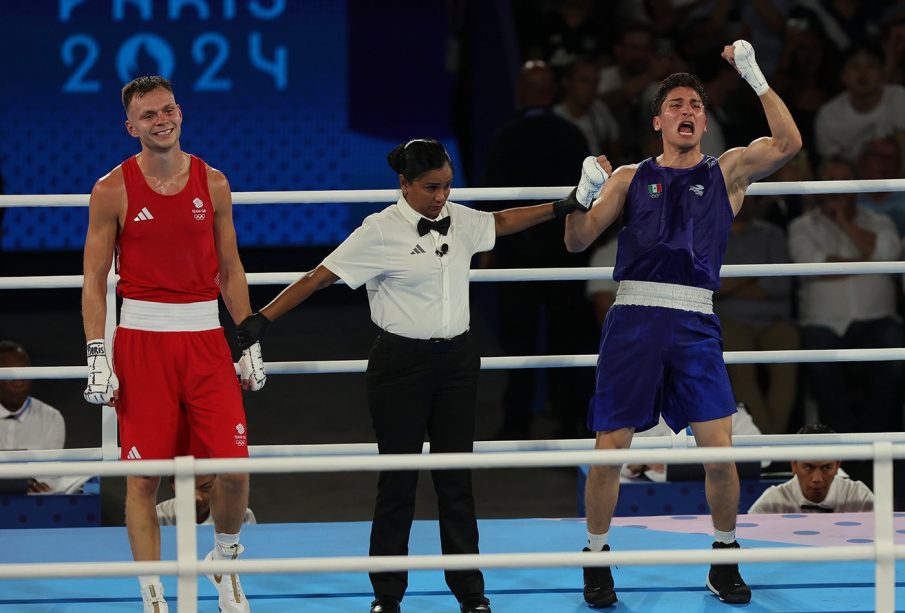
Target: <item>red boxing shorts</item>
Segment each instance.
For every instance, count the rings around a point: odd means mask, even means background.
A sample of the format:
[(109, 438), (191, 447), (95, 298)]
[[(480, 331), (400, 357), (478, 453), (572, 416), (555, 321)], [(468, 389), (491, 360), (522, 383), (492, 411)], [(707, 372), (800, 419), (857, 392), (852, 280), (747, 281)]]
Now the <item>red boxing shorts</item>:
[(118, 419), (122, 459), (169, 459), (189, 452), (197, 457), (247, 457), (247, 427), (240, 386), (222, 328), (187, 332), (161, 332), (121, 328), (117, 329), (114, 342), (114, 369), (120, 383), (120, 393), (116, 408)]

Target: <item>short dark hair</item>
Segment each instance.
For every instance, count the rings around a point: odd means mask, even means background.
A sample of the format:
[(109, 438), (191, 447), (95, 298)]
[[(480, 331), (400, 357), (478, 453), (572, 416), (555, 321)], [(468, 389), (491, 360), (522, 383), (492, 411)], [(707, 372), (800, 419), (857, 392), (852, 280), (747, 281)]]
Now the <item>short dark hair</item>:
[(802, 427), (797, 431), (797, 434), (830, 434), (837, 433), (831, 428), (821, 423), (815, 423), (813, 424), (809, 424)]
[(0, 354), (13, 353), (22, 353), (30, 363), (30, 358), (26, 350), (23, 345), (15, 341), (9, 340), (0, 340)]
[(700, 97), (705, 109), (709, 107), (709, 99), (699, 78), (693, 74), (687, 73), (673, 73), (667, 77), (661, 82), (651, 103), (651, 108), (652, 116), (660, 115), (661, 107), (669, 92), (678, 87), (688, 87), (694, 90)]
[(589, 65), (595, 68), (597, 68), (600, 64), (592, 57), (588, 55), (577, 55), (567, 63), (561, 67), (561, 72), (562, 78), (567, 79), (573, 77), (576, 70), (579, 66)]
[(131, 100), (137, 96), (139, 98), (151, 91), (161, 88), (173, 93), (172, 83), (167, 78), (157, 75), (151, 76), (144, 76), (133, 79), (122, 88), (121, 98), (124, 109), (128, 112), (128, 108)]
[(857, 41), (845, 50), (840, 63), (840, 67), (844, 70), (848, 63), (854, 59), (858, 54), (865, 54), (873, 58), (878, 65), (883, 66), (885, 59), (885, 53), (883, 47), (869, 39), (862, 39)]
[(853, 178), (857, 176), (857, 170), (853, 161), (839, 155), (833, 155), (835, 156), (825, 157), (819, 162), (817, 170), (817, 177), (822, 180), (826, 180), (829, 168), (835, 166), (842, 166), (848, 169), (851, 173)]
[(448, 164), (452, 168), (452, 162), (448, 153), (442, 144), (433, 139), (413, 139), (394, 147), (387, 155), (388, 164), (395, 172), (405, 177), (407, 181), (411, 182), (429, 171), (441, 168)]

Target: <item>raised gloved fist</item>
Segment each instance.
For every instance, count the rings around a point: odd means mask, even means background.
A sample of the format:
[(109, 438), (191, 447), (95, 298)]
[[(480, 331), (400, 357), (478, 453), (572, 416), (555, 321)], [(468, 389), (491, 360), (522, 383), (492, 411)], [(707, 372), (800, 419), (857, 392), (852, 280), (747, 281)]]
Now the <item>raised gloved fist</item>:
[(266, 376), (260, 344), (256, 342), (249, 347), (244, 349), (238, 363), (239, 364), (241, 385), (243, 389), (253, 391), (258, 391), (266, 384)]
[(258, 312), (244, 319), (237, 327), (236, 336), (238, 345), (240, 349), (245, 350), (262, 339), (267, 327), (270, 323), (266, 316)]
[(87, 386), (83, 393), (84, 397), (89, 403), (103, 405), (112, 404), (117, 395), (119, 385), (118, 380), (111, 368), (108, 360), (103, 339), (88, 340), (87, 347), (88, 381)]
[[(583, 161), (582, 172), (578, 186), (565, 198), (553, 203), (554, 216), (560, 218), (574, 211), (587, 212), (598, 196), (612, 169), (605, 156), (600, 156), (600, 159), (590, 156)], [(603, 160), (603, 166), (599, 161)]]
[[(604, 184), (609, 177), (608, 173), (595, 156), (589, 156), (583, 161), (581, 178), (576, 189), (575, 197), (582, 208), (586, 211), (590, 209), (594, 201), (598, 196)], [(605, 165), (612, 170), (609, 163), (604, 156), (601, 156)]]
[(754, 90), (757, 95), (763, 95), (769, 88), (766, 79), (756, 63), (754, 50), (752, 46), (748, 41), (742, 40), (738, 40), (733, 43), (733, 62), (735, 67), (741, 76)]

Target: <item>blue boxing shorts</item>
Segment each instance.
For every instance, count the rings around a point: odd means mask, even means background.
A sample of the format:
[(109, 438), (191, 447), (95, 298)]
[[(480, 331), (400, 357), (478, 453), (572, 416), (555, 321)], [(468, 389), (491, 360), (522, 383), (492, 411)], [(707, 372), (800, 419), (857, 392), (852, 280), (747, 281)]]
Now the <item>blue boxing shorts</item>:
[(658, 424), (660, 414), (674, 432), (679, 432), (692, 422), (705, 422), (732, 415), (737, 411), (722, 352), (721, 328), (716, 315), (659, 306), (640, 306), (616, 303), (607, 314), (601, 338), (596, 376), (596, 390), (590, 402), (587, 423), (589, 431), (606, 432), (628, 427), (639, 433)]

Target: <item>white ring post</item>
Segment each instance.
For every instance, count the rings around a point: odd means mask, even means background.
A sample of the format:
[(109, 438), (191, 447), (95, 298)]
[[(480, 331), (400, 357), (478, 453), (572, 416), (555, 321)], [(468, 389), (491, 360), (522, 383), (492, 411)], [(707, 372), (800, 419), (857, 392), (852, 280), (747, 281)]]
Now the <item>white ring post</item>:
[(195, 475), (194, 456), (180, 456), (175, 459), (175, 492), (178, 582), (178, 596), (179, 611), (185, 613), (197, 613), (198, 580), (197, 557), (197, 537), (195, 503)]
[(877, 559), (875, 570), (875, 610), (879, 613), (892, 613), (895, 609), (895, 559), (893, 497), (893, 445), (889, 442), (876, 442), (874, 446), (873, 470), (875, 499), (874, 506), (875, 534), (875, 543)]
[[(107, 405), (102, 405), (102, 456), (104, 460), (119, 460), (119, 451), (117, 441), (117, 420), (115, 408)], [(116, 276), (113, 265), (111, 266), (107, 279), (106, 303), (105, 340), (106, 349), (111, 360), (111, 367), (113, 367), (113, 348), (114, 332), (116, 324), (116, 298), (115, 294)]]

